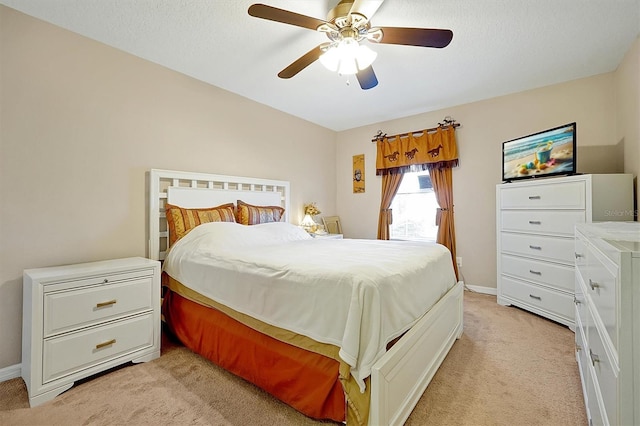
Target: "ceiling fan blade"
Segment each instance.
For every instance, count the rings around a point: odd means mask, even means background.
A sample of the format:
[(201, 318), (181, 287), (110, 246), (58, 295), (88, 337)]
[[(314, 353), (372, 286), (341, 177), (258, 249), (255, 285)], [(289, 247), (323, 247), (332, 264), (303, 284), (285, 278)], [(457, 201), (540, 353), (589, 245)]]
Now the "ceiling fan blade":
[(359, 71), (356, 76), (360, 85), (363, 90), (367, 90), (377, 86), (378, 82), (377, 78), (371, 66)]
[(393, 27), (381, 27), (383, 35), (379, 43), (386, 44), (409, 45), (426, 47), (443, 48), (447, 46), (451, 41), (453, 37), (453, 31), (446, 29), (409, 28)]
[(315, 30), (320, 26), (327, 23), (325, 21), (286, 10), (262, 4), (254, 4), (249, 7), (248, 12), (251, 16), (283, 23), (310, 29)]
[(354, 0), (349, 14), (356, 13), (365, 16), (370, 21), (372, 17), (380, 7), (384, 0)]
[(291, 78), (308, 66), (317, 60), (323, 52), (322, 47), (325, 44), (321, 44), (308, 52), (299, 58), (279, 73), (278, 72), (278, 77), (285, 79)]

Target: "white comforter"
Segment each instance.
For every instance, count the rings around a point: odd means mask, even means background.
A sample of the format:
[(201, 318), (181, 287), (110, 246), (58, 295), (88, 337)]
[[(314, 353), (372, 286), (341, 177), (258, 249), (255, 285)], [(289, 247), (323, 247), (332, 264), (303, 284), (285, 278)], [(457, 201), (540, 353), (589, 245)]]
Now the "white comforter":
[(339, 347), (341, 358), (351, 366), (351, 373), (364, 391), (364, 379), (370, 375), (373, 364), (384, 354), (387, 343), (405, 332), (439, 300), (456, 282), (449, 251), (443, 246), (433, 243), (402, 241), (314, 239), (303, 230), (289, 223), (272, 223), (248, 226), (225, 222), (217, 222), (199, 225), (172, 247), (164, 263), (165, 271), (176, 280), (209, 298), (262, 321)]

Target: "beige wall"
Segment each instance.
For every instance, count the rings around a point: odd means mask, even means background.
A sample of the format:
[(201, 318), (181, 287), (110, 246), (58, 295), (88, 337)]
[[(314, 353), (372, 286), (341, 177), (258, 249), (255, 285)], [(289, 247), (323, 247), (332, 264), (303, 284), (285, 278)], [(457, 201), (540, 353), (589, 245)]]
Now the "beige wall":
[[(302, 212), (302, 203), (315, 201), (325, 214), (335, 213), (335, 132), (323, 128), (214, 87), (0, 6), (0, 201), (0, 369), (20, 362), (22, 306), (22, 269), (146, 254), (145, 173), (152, 168), (160, 168), (289, 180), (291, 184), (293, 220)], [(313, 162), (303, 160), (313, 153)]]
[[(585, 173), (621, 172), (621, 152), (615, 130), (616, 105), (614, 93), (615, 81), (614, 72), (592, 77), (438, 111), (375, 124), (339, 133), (337, 147), (337, 203), (345, 234), (352, 237), (375, 238), (380, 197), (381, 179), (375, 175), (375, 145), (369, 141), (379, 129), (390, 135), (432, 127), (448, 115), (456, 119), (462, 125), (457, 130), (460, 164), (454, 171), (454, 197), (457, 240), (457, 255), (463, 258), (462, 275), (468, 285), (496, 288), (495, 187), (501, 180), (501, 142), (576, 120), (578, 131), (578, 171)], [(353, 155), (365, 153), (366, 171), (366, 193), (353, 195), (351, 188), (351, 159)], [(638, 152), (637, 137), (630, 148)], [(637, 174), (637, 170), (627, 167), (627, 171)]]
[[(463, 257), (463, 278), (471, 285), (495, 287), (495, 186), (500, 180), (500, 142), (574, 120), (578, 122), (578, 167), (581, 172), (627, 171), (637, 175), (640, 169), (638, 115), (638, 72), (639, 42), (635, 44), (616, 72), (553, 86), (336, 133), (211, 86), (0, 6), (0, 255), (0, 369), (20, 362), (22, 270), (26, 268), (146, 254), (145, 174), (151, 167), (291, 180), (293, 220), (304, 202), (315, 201), (325, 214), (340, 214), (347, 237), (375, 238), (381, 181), (375, 174), (375, 145), (369, 141), (378, 129), (391, 134), (431, 127), (448, 114), (459, 121), (460, 166), (454, 173), (458, 255)], [(352, 194), (352, 155), (366, 154), (366, 193)], [(301, 161), (313, 151), (313, 161)]]
[(637, 216), (637, 206), (638, 182), (637, 178), (640, 173), (640, 36), (625, 56), (615, 73), (616, 115), (616, 138), (624, 147), (624, 170), (629, 173), (633, 173), (636, 178), (636, 218)]

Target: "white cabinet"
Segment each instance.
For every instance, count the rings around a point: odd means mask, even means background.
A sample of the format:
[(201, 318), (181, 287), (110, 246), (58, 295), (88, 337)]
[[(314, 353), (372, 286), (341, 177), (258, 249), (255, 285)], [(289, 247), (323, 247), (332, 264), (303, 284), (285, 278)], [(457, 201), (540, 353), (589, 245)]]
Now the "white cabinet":
[(576, 323), (576, 358), (578, 362), (587, 412), (591, 425), (640, 425), (640, 222), (606, 222), (600, 223), (577, 225), (575, 241), (576, 289), (575, 311)]
[(633, 221), (633, 176), (629, 174), (589, 174), (552, 178), (526, 180), (500, 184), (496, 186), (497, 217), (497, 301), (503, 305), (514, 305), (574, 328), (574, 226), (578, 223), (589, 223), (595, 221)]
[(71, 387), (75, 381), (126, 362), (144, 362), (160, 357), (160, 262), (143, 258), (127, 258), (90, 263), (25, 270), (23, 276), (22, 376), (26, 383), (31, 407), (47, 401)]

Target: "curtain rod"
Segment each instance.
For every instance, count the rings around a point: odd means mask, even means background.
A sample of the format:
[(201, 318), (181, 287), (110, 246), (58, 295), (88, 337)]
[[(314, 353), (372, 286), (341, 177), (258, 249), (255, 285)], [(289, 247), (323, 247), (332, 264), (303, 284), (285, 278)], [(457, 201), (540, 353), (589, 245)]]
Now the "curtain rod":
[(441, 124), (439, 122), (437, 127), (431, 128), (410, 132), (393, 135), (389, 136), (385, 133), (380, 130), (378, 132), (371, 140), (373, 143), (381, 141), (385, 138), (390, 138), (406, 136), (410, 134), (434, 131), (440, 128), (445, 128), (450, 126), (456, 128), (460, 126), (460, 124), (455, 122), (457, 121), (449, 116), (446, 116)]

